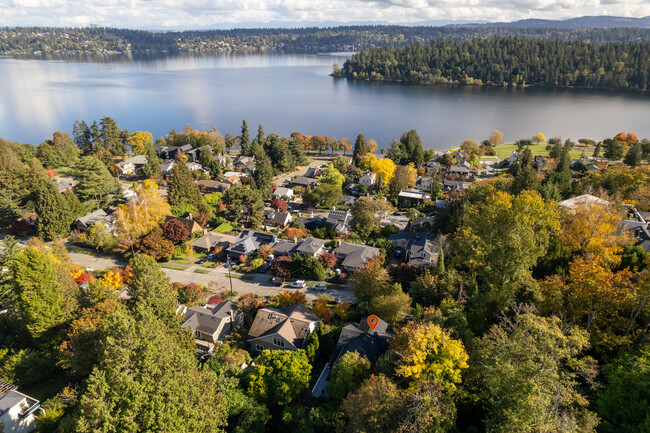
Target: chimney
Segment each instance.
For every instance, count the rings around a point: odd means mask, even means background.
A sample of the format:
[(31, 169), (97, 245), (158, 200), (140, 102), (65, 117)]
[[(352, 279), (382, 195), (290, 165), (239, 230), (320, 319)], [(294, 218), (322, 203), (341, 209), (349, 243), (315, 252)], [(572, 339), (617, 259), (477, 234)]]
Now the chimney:
[(206, 228), (203, 229), (203, 234), (206, 235), (208, 234), (208, 229)]
[(297, 243), (297, 237), (294, 236), (293, 241), (295, 243)]
[(191, 214), (190, 212), (187, 218), (187, 219), (192, 220), (193, 220), (192, 212)]

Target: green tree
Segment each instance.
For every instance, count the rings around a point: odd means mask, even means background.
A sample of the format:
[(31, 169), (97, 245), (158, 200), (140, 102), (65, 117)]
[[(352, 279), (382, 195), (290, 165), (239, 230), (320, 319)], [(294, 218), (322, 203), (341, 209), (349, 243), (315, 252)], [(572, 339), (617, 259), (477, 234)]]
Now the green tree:
[(305, 165), (307, 162), (306, 151), (304, 146), (302, 142), (297, 138), (292, 138), (289, 142), (288, 147), (291, 154), (293, 158), (293, 162), (297, 165)]
[(410, 130), (405, 132), (401, 137), (400, 142), (404, 148), (405, 158), (400, 164), (405, 165), (411, 162), (418, 168), (424, 161), (424, 150), (416, 130)]
[(73, 215), (66, 200), (63, 195), (59, 193), (51, 182), (45, 178), (38, 180), (36, 192), (36, 204), (35, 209), (38, 216), (36, 228), (38, 235), (44, 239), (49, 240), (53, 239), (59, 236), (66, 236), (70, 231), (70, 227), (73, 221)]
[(168, 191), (167, 200), (171, 206), (177, 206), (189, 204), (198, 207), (202, 202), (201, 194), (197, 186), (194, 182), (191, 174), (184, 159), (180, 158), (174, 165), (170, 173), (168, 185)]
[(244, 119), (241, 128), (241, 134), (239, 138), (239, 142), (242, 155), (248, 156), (252, 156), (250, 146), (250, 142), (249, 131), (247, 123)]
[(305, 352), (310, 363), (313, 364), (318, 357), (319, 353), (319, 336), (317, 332), (311, 332), (307, 338), (307, 342), (305, 348)]
[(13, 198), (12, 197), (9, 191), (2, 189), (0, 192), (0, 228), (5, 228), (12, 224), (22, 216), (22, 213), (19, 206), (18, 201)]
[(270, 196), (273, 183), (273, 169), (270, 161), (268, 157), (264, 157), (257, 160), (256, 163), (256, 168), (252, 176), (252, 179), (254, 183), (254, 187), (261, 192), (264, 198), (268, 198)]
[(333, 397), (342, 400), (350, 393), (356, 391), (366, 379), (370, 378), (371, 365), (366, 356), (360, 356), (358, 352), (354, 351), (345, 353), (333, 364), (331, 372), (331, 378), (327, 385), (326, 389), (328, 394)]
[(354, 146), (353, 155), (354, 163), (358, 166), (361, 160), (365, 154), (369, 152), (369, 147), (366, 141), (364, 134), (359, 134), (356, 139)]
[(223, 394), (216, 392), (216, 377), (212, 372), (197, 370), (195, 357), (189, 341), (181, 341), (177, 333), (170, 330), (147, 309), (137, 308), (133, 316), (125, 310), (118, 310), (111, 315), (107, 327), (107, 337), (98, 341), (102, 346), (101, 362), (96, 366), (88, 380), (86, 390), (80, 400), (78, 421), (75, 431), (84, 432), (140, 432), (155, 431), (178, 432), (198, 431), (205, 432), (223, 432), (226, 422), (226, 413)]
[(93, 202), (91, 207), (97, 209), (105, 207), (110, 203), (111, 195), (121, 193), (121, 187), (118, 181), (111, 174), (102, 162), (93, 156), (83, 156), (74, 167), (74, 176), (77, 181), (75, 188), (75, 192), (82, 202)]
[(598, 421), (596, 415), (587, 410), (588, 400), (579, 392), (579, 375), (585, 376), (589, 384), (595, 374), (595, 361), (589, 358), (581, 357), (580, 353), (588, 347), (587, 333), (577, 328), (563, 332), (558, 318), (544, 318), (529, 313), (516, 315), (513, 319), (504, 319), (500, 325), (495, 325), (478, 343), (476, 369), (482, 381), (483, 399), (488, 409), (484, 421), (488, 432), (506, 431), (511, 432), (594, 432)]
[(281, 350), (273, 351), (265, 350), (257, 357), (255, 368), (247, 376), (248, 387), (248, 394), (260, 401), (272, 404), (284, 405), (289, 403), (309, 386), (311, 368), (304, 350), (295, 351)]
[(406, 159), (406, 153), (404, 147), (401, 142), (396, 139), (398, 138), (393, 138), (386, 156), (387, 157), (394, 161), (396, 165), (401, 164), (401, 161)]
[(363, 237), (368, 236), (373, 232), (379, 230), (379, 225), (381, 218), (378, 214), (386, 209), (386, 203), (382, 200), (363, 197), (356, 201), (351, 210), (352, 217), (352, 224), (353, 228), (358, 235)]
[(642, 148), (641, 143), (638, 142), (631, 145), (624, 159), (624, 163), (630, 166), (639, 166), (642, 162)]
[(275, 134), (271, 134), (268, 143), (268, 155), (272, 161), (272, 166), (280, 172), (287, 172), (293, 170), (295, 166), (294, 161), (294, 157), (290, 149), (286, 139), (281, 139)]
[(127, 292), (136, 305), (145, 305), (149, 307), (155, 315), (165, 323), (171, 327), (175, 326), (178, 321), (175, 315), (176, 307), (176, 295), (170, 282), (169, 278), (151, 256), (144, 254), (138, 254), (132, 259), (130, 264), (132, 268), (132, 277), (127, 289)]
[(114, 155), (124, 155), (126, 152), (125, 140), (123, 138), (122, 132), (115, 120), (106, 116), (100, 120), (101, 130), (101, 138), (104, 144), (104, 148)]
[(350, 283), (356, 297), (361, 301), (370, 301), (375, 298), (382, 296), (393, 294), (393, 288), (390, 277), (386, 269), (382, 267), (380, 261), (375, 259), (370, 261), (362, 268), (350, 275)]
[(392, 287), (392, 293), (375, 297), (371, 300), (370, 311), (389, 323), (392, 324), (401, 320), (411, 311), (411, 305), (412, 301), (409, 295), (403, 292), (400, 283), (396, 283)]
[(243, 187), (240, 185), (235, 185), (227, 191), (224, 201), (226, 205), (226, 214), (231, 220), (235, 220), (253, 227), (259, 227), (264, 220), (264, 198), (261, 191)]
[(604, 152), (604, 157), (610, 160), (616, 161), (622, 159), (624, 154), (624, 151), (622, 143), (616, 139), (609, 138), (603, 141), (605, 151)]
[(67, 272), (65, 265), (54, 260), (51, 256), (40, 251), (33, 247), (26, 247), (11, 260), (11, 272), (18, 303), (17, 309), (22, 322), (27, 328), (33, 337), (37, 338), (65, 322), (76, 307), (78, 291), (77, 286)]
[(83, 121), (75, 121), (73, 128), (74, 141), (78, 148), (85, 154), (89, 153), (92, 149), (91, 131), (86, 122), (82, 120)]
[(142, 168), (142, 174), (147, 178), (153, 178), (157, 176), (160, 172), (160, 163), (161, 161), (157, 154), (153, 145), (148, 145), (145, 150), (145, 154), (147, 158), (147, 162)]
[(329, 163), (326, 167), (321, 174), (320, 182), (333, 185), (342, 186), (346, 178), (336, 169), (332, 163)]

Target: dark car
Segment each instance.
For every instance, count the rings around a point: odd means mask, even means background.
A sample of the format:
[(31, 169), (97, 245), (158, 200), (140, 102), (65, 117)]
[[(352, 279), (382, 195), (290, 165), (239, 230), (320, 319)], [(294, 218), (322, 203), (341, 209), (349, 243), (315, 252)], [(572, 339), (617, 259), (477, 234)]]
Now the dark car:
[(269, 264), (271, 263), (267, 263), (265, 264), (259, 268), (259, 272), (262, 273), (263, 273), (267, 272), (271, 265)]
[(284, 278), (278, 277), (273, 277), (272, 279), (272, 283), (276, 286), (280, 286), (284, 285), (285, 282)]

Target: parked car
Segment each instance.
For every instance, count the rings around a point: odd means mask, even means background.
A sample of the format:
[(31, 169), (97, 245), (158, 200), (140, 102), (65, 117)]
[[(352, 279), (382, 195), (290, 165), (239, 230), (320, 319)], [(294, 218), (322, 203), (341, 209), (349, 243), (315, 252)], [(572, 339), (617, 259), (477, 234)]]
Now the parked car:
[(312, 289), (316, 291), (324, 291), (328, 288), (326, 284), (325, 284), (320, 283), (313, 286)]
[(306, 284), (304, 280), (298, 280), (296, 281), (291, 283), (290, 286), (292, 288), (305, 288), (306, 286)]
[(272, 279), (272, 283), (276, 286), (282, 286), (285, 282), (284, 278), (278, 277), (273, 277)]
[(259, 268), (259, 272), (262, 273), (263, 273), (267, 272), (271, 265), (269, 264), (271, 263), (266, 263)]

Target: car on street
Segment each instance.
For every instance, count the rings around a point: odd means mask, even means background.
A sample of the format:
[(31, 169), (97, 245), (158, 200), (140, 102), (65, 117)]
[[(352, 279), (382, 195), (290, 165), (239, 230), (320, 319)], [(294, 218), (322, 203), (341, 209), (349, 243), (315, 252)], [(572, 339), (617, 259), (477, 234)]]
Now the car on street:
[(299, 280), (292, 282), (290, 285), (291, 288), (305, 288), (306, 286), (306, 284), (304, 280)]
[(313, 286), (312, 289), (316, 291), (323, 291), (327, 290), (327, 285), (325, 284), (320, 283)]
[(271, 265), (270, 263), (266, 263), (259, 268), (259, 272), (262, 273), (263, 273), (267, 272)]

